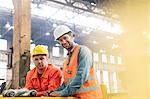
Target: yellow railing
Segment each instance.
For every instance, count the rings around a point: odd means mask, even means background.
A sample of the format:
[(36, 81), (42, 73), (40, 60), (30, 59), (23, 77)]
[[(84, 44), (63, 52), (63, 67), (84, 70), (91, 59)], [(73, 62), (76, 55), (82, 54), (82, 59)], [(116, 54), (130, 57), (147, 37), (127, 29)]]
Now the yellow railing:
[(108, 95), (106, 85), (102, 84), (100, 84), (100, 86), (102, 93), (102, 97), (104, 97), (100, 99), (108, 99)]
[(74, 97), (4, 97), (0, 96), (0, 99), (78, 99)]

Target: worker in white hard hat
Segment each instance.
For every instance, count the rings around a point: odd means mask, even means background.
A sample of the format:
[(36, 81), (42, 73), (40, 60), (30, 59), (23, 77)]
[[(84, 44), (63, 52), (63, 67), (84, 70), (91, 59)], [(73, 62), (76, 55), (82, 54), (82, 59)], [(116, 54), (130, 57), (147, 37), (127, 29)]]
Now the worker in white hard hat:
[(58, 68), (51, 64), (48, 64), (48, 60), (49, 54), (47, 49), (46, 46), (42, 45), (37, 45), (33, 50), (31, 54), (32, 59), (34, 64), (35, 64), (35, 68), (31, 70), (27, 73), (26, 79), (26, 83), (25, 88), (29, 90), (32, 90), (33, 89), (37, 91), (37, 96), (46, 96), (47, 94), (47, 92), (56, 90), (61, 84), (62, 82), (62, 76), (61, 72)]
[(65, 25), (61, 25), (55, 28), (54, 33), (55, 40), (59, 42), (60, 45), (65, 48), (68, 52), (66, 59), (63, 64), (63, 69), (64, 81), (61, 87), (60, 87), (55, 91), (50, 94), (52, 96), (73, 96), (77, 97), (81, 99), (100, 99), (101, 95), (101, 94), (97, 81), (94, 68), (92, 62), (92, 54), (89, 48), (85, 47), (87, 46), (80, 45), (74, 42), (75, 35), (69, 27)]

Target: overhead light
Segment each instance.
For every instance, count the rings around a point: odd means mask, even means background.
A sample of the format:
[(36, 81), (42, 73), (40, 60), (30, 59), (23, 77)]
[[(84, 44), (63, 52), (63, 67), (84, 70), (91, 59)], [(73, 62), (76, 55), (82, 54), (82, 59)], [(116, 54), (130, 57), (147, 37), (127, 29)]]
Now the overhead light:
[(103, 49), (102, 50), (101, 48), (100, 53), (105, 53), (107, 51)]
[(91, 4), (92, 6), (96, 6), (96, 4), (92, 2)]
[(111, 39), (111, 40), (115, 38), (112, 36), (106, 36), (107, 39)]
[(5, 29), (9, 29), (11, 27), (8, 21), (5, 25)]
[(47, 36), (51, 34), (48, 32), (44, 34), (47, 35)]
[(53, 26), (54, 28), (57, 27), (57, 24), (54, 23)]
[(32, 41), (34, 40), (30, 40), (30, 43), (34, 42)]
[(85, 34), (90, 34), (90, 32), (85, 30), (82, 30), (82, 33)]
[(96, 4), (97, 2), (97, 0), (82, 0), (88, 2), (91, 4)]
[(115, 44), (113, 44), (112, 47), (112, 49), (115, 49), (119, 47), (119, 45)]
[(91, 28), (85, 28), (86, 29), (82, 30), (82, 33), (85, 34), (89, 34), (93, 31), (95, 30)]
[(11, 29), (14, 29), (14, 26), (11, 26)]
[(97, 44), (97, 41), (95, 40), (93, 40), (93, 44)]
[(2, 36), (1, 34), (0, 37)]
[(143, 32), (144, 37), (149, 40), (150, 40), (150, 33), (148, 32)]
[(61, 45), (57, 43), (54, 45), (57, 46), (57, 47)]

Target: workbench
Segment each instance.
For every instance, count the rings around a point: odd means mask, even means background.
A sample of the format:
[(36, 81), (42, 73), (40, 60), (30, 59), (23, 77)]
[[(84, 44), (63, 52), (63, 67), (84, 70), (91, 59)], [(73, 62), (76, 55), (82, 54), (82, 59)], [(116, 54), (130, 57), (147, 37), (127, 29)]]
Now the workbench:
[(0, 96), (0, 99), (77, 99), (79, 98), (71, 97), (4, 97)]

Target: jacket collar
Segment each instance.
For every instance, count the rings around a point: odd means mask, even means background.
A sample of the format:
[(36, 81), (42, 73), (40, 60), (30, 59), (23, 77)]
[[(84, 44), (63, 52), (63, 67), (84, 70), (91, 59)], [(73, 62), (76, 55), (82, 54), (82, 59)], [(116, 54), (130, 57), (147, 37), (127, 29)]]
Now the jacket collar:
[[(32, 79), (38, 79), (38, 72), (36, 66), (34, 69), (34, 72), (31, 78)], [(45, 69), (41, 77), (44, 78), (48, 78), (48, 74), (47, 76), (46, 72), (48, 69), (49, 67), (50, 69), (50, 64), (48, 64), (48, 65)]]
[(72, 54), (75, 48), (78, 44), (74, 42), (73, 43), (73, 47), (70, 52), (67, 53), (67, 55), (68, 55)]

